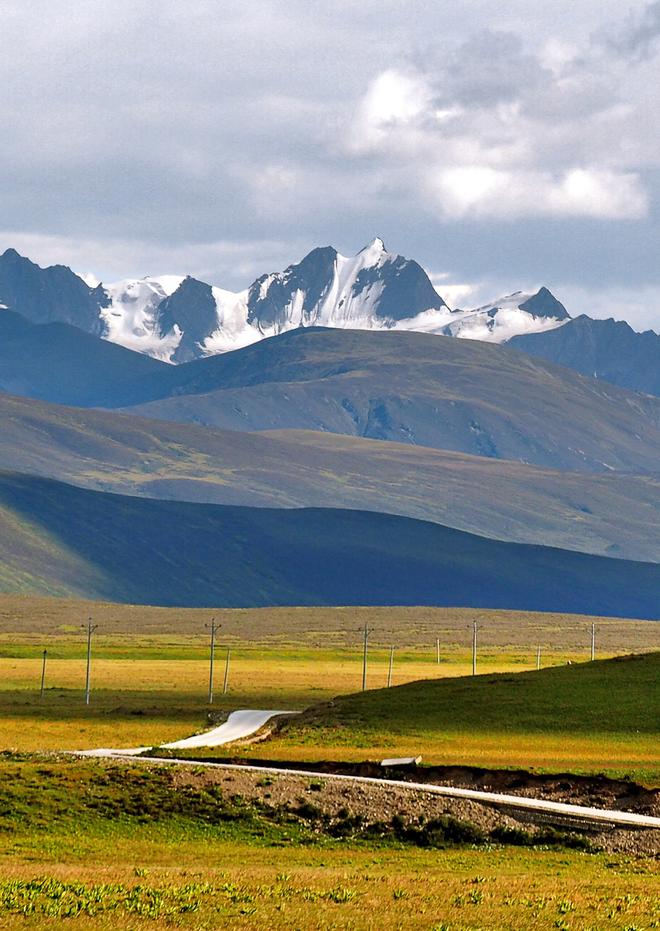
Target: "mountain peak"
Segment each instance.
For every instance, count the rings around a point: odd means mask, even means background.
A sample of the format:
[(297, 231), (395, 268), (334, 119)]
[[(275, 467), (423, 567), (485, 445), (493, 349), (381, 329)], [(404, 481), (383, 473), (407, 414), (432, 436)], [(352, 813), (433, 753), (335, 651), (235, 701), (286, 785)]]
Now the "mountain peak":
[(12, 247), (8, 247), (5, 251), (0, 257), (0, 259), (13, 261), (14, 262), (19, 261), (26, 262), (32, 264), (30, 260), (21, 255), (17, 250)]
[(367, 252), (372, 252), (376, 254), (387, 252), (384, 242), (380, 237), (376, 237), (368, 243), (363, 249), (361, 249), (359, 254)]
[(537, 317), (553, 318), (560, 320), (569, 320), (570, 316), (566, 309), (554, 296), (547, 287), (542, 286), (537, 293), (533, 295), (523, 303), (519, 307)]

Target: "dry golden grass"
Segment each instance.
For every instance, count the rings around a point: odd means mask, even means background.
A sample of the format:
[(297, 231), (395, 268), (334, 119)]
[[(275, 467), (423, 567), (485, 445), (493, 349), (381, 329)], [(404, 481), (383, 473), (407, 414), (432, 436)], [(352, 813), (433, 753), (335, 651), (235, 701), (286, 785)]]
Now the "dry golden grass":
[(222, 640), (233, 644), (272, 645), (305, 645), (317, 647), (338, 648), (360, 644), (359, 630), (366, 623), (373, 629), (372, 642), (384, 646), (435, 648), (436, 637), (440, 637), (442, 650), (469, 649), (471, 624), (476, 619), (480, 626), (480, 642), (485, 649), (518, 648), (532, 654), (540, 643), (545, 651), (567, 657), (588, 654), (592, 620), (597, 624), (599, 649), (603, 655), (643, 652), (660, 647), (660, 629), (656, 622), (531, 612), (490, 611), (450, 608), (413, 607), (279, 608), (207, 610), (122, 605), (65, 599), (0, 595), (0, 643), (25, 642), (47, 645), (45, 639), (66, 640), (79, 633), (79, 627), (91, 616), (99, 626), (98, 638), (127, 638), (136, 645), (142, 639), (168, 637), (199, 644), (206, 638), (204, 626), (213, 614), (222, 625)]

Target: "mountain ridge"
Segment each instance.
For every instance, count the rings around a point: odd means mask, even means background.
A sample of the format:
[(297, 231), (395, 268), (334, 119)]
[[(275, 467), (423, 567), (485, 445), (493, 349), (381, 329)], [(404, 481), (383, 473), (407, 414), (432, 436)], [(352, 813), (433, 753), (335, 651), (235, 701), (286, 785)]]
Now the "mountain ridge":
[(166, 421), (155, 421), (108, 411), (83, 410), (0, 394), (0, 468), (52, 478), (91, 489), (169, 500), (261, 507), (331, 507), (375, 511), (429, 521), (495, 539), (536, 544), (648, 562), (660, 562), (660, 476), (572, 473), (543, 469), (518, 463), (388, 442), (307, 431), (229, 432)]
[(145, 402), (126, 408), (127, 412), (149, 417), (236, 430), (309, 429), (406, 443), (575, 471), (606, 471), (657, 472), (660, 459), (660, 401), (592, 379), (512, 349), (491, 344), (409, 332), (305, 328), (290, 331), (238, 351), (163, 369), (143, 382)]
[[(162, 360), (176, 363), (238, 348), (299, 326), (331, 326), (368, 329), (394, 328), (497, 341), (505, 340), (513, 333), (559, 326), (569, 315), (545, 287), (535, 294), (520, 292), (474, 310), (450, 310), (419, 263), (386, 250), (383, 240), (376, 238), (352, 257), (343, 256), (332, 246), (318, 247), (282, 271), (263, 274), (244, 290), (235, 293), (188, 277), (169, 275), (91, 285), (63, 265), (42, 269), (10, 248), (0, 258), (0, 302), (36, 323), (58, 319), (78, 326), (85, 331)], [(46, 318), (34, 300), (34, 292), (48, 294), (56, 287), (53, 279), (66, 280), (67, 292), (76, 291), (75, 309), (62, 307), (59, 317), (49, 303)], [(29, 300), (21, 294), (21, 282), (29, 270)]]

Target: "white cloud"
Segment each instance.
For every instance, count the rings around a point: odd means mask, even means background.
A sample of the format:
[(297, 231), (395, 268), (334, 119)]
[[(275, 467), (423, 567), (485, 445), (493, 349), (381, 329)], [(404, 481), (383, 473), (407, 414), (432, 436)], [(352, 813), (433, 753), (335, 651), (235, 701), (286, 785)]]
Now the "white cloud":
[(402, 128), (407, 132), (403, 138), (409, 138), (407, 134), (415, 120), (431, 106), (431, 90), (421, 76), (402, 73), (394, 69), (388, 69), (380, 74), (372, 81), (359, 105), (350, 136), (350, 143), (357, 152), (376, 150), (386, 143), (388, 136)]
[(483, 166), (465, 166), (440, 170), (430, 178), (429, 189), (433, 192), (436, 208), (447, 218), (486, 217), (506, 219), (535, 216), (564, 217), (588, 217), (600, 219), (632, 219), (645, 216), (648, 208), (648, 200), (638, 177), (633, 174), (584, 169), (573, 169), (558, 177), (545, 173), (527, 171), (499, 170)]

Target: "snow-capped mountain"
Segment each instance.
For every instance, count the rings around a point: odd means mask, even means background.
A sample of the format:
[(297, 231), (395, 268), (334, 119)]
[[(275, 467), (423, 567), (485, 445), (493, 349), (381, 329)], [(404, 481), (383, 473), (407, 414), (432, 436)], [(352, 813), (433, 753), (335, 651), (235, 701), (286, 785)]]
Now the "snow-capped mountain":
[(558, 328), (571, 319), (565, 308), (551, 293), (547, 288), (543, 287), (534, 294), (519, 291), (476, 309), (464, 311), (458, 310), (452, 312), (452, 321), (441, 331), (446, 335), (463, 338), (502, 343), (514, 337), (531, 333), (539, 333)]
[(501, 342), (520, 334), (545, 331), (561, 325), (570, 318), (564, 307), (544, 288), (535, 295), (519, 292), (474, 310), (451, 310), (434, 288), (425, 271), (415, 262), (388, 251), (378, 237), (353, 257), (344, 256), (331, 247), (314, 248), (302, 261), (280, 272), (262, 275), (246, 291), (234, 292), (173, 276), (124, 281), (105, 287), (111, 304), (103, 310), (107, 338), (164, 360), (176, 363), (244, 347), (261, 339), (303, 326), (319, 326), (358, 329), (397, 329)]
[(386, 250), (383, 240), (376, 238), (357, 254), (348, 258), (330, 246), (313, 249), (304, 259), (280, 272), (262, 275), (246, 290), (234, 293), (188, 277), (169, 275), (124, 280), (108, 285), (98, 284), (93, 275), (78, 277), (70, 269), (59, 266), (43, 269), (9, 249), (0, 259), (0, 303), (36, 322), (61, 319), (122, 346), (174, 364), (233, 350), (298, 327), (315, 326), (373, 330), (396, 329), (490, 341), (503, 342), (516, 335), (543, 332), (563, 325), (570, 318), (564, 307), (543, 287), (536, 295), (518, 292), (473, 310), (450, 310), (418, 263)]

